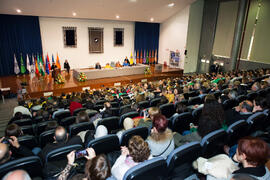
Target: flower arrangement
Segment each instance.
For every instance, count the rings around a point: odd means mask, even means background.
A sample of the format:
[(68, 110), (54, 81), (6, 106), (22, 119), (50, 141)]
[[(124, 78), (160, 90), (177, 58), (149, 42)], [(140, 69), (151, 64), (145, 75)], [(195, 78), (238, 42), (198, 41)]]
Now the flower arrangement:
[(79, 76), (79, 81), (81, 82), (85, 82), (87, 79), (86, 75), (84, 74), (86, 73), (80, 73)]
[(147, 75), (151, 75), (152, 73), (150, 69), (150, 67), (146, 67), (144, 71), (144, 74)]
[(57, 76), (56, 83), (59, 84), (64, 84), (65, 82), (65, 81), (62, 75), (59, 73)]

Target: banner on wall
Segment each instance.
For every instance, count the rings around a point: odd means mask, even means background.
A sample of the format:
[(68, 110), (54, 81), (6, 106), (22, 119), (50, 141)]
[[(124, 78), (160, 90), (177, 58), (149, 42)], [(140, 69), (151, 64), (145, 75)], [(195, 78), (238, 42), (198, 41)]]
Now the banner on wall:
[(170, 67), (179, 67), (180, 59), (180, 53), (177, 49), (176, 51), (170, 51), (170, 59), (169, 63)]

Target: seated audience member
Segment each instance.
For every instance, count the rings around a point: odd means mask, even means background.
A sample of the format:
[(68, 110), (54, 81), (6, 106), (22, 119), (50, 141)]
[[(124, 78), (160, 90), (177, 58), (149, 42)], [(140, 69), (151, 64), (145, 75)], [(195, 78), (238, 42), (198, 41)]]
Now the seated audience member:
[(169, 88), (168, 93), (164, 96), (167, 98), (168, 102), (169, 103), (173, 103), (174, 101), (174, 97), (173, 88)]
[(109, 63), (106, 63), (105, 67), (103, 68), (108, 69), (113, 69), (110, 65)]
[(231, 99), (236, 99), (236, 98), (238, 95), (237, 91), (233, 90), (230, 90), (228, 94), (228, 98)]
[(52, 129), (56, 129), (58, 125), (57, 121), (49, 121), (46, 127), (45, 126), (45, 131), (52, 130)]
[(267, 107), (267, 99), (265, 98), (263, 98), (259, 96), (257, 97), (253, 100), (253, 112), (260, 112), (264, 111)]
[(123, 129), (119, 131), (118, 131), (116, 135), (118, 136), (119, 140), (121, 139), (123, 132), (124, 132), (129, 129), (132, 129), (134, 126), (134, 121), (130, 118), (128, 117), (124, 119), (123, 125), (124, 129)]
[[(97, 156), (93, 148), (87, 148), (86, 150), (88, 154), (88, 155), (84, 157), (88, 160), (85, 166), (84, 174), (76, 174), (75, 176), (81, 177), (77, 179), (92, 180), (105, 180), (111, 176), (111, 168), (109, 162), (104, 154), (98, 155)], [(70, 173), (70, 170), (77, 165), (73, 162), (75, 162), (75, 151), (72, 151), (67, 155), (68, 163), (65, 168), (60, 174), (57, 180), (65, 180), (69, 177)], [(73, 176), (72, 180), (75, 177)]]
[(78, 97), (73, 97), (72, 102), (70, 104), (69, 109), (72, 116), (74, 111), (75, 110), (79, 108), (82, 108), (82, 103), (81, 105), (80, 101)]
[(169, 154), (173, 151), (175, 146), (174, 143), (173, 134), (171, 130), (169, 129), (168, 128), (168, 121), (165, 116), (159, 114), (159, 115), (154, 116), (152, 124), (153, 128), (151, 129), (151, 133), (149, 137), (148, 137), (146, 141), (148, 144), (151, 151), (151, 155), (154, 157), (162, 156), (162, 157), (166, 159)]
[(209, 117), (210, 116), (201, 116), (199, 119), (199, 121), (197, 131), (194, 131), (189, 134), (183, 136), (178, 133), (175, 133), (174, 138), (175, 146), (178, 147), (187, 143), (195, 141), (199, 141), (200, 142), (203, 137), (211, 132), (222, 128), (222, 126), (219, 120), (214, 119)]
[(122, 66), (118, 60), (115, 65), (115, 67), (122, 67)]
[(145, 127), (149, 128), (152, 127), (152, 123), (154, 116), (158, 115), (159, 113), (160, 115), (160, 109), (157, 107), (150, 107), (148, 111), (148, 115), (147, 116), (147, 111), (146, 109), (142, 111), (144, 111), (144, 116), (143, 120), (142, 117), (135, 126), (137, 125), (139, 127)]
[(24, 107), (25, 103), (25, 101), (21, 100), (18, 101), (18, 107), (17, 105), (14, 109), (13, 116), (18, 112), (20, 112), (24, 115), (30, 115), (28, 116), (32, 117), (32, 115), (28, 108)]
[(8, 137), (12, 136), (19, 137), (23, 135), (23, 131), (21, 129), (18, 125), (13, 123), (13, 124), (8, 125), (5, 130), (5, 136)]
[(147, 143), (139, 136), (135, 135), (130, 139), (128, 143), (128, 147), (121, 147), (121, 154), (116, 161), (112, 167), (111, 171), (114, 178), (116, 178), (118, 180), (122, 180), (125, 174), (128, 170), (134, 166), (135, 166), (141, 162), (142, 162), (151, 158), (150, 154), (150, 150)]
[(86, 131), (85, 135), (82, 139), (81, 134), (80, 137), (81, 137), (83, 142), (84, 142), (85, 146), (87, 146), (90, 141), (94, 139), (108, 135), (108, 131), (106, 127), (104, 125), (100, 125), (94, 130), (90, 130)]
[(251, 90), (251, 91), (255, 92), (261, 89), (261, 86), (259, 82), (256, 82), (252, 85)]
[[(269, 156), (269, 149), (270, 151), (268, 144), (264, 141), (256, 137), (244, 137), (238, 141), (238, 145), (236, 153), (233, 158), (234, 160), (242, 165), (239, 170), (233, 171), (232, 176), (236, 174), (247, 174), (259, 180), (266, 180), (270, 179), (270, 173), (268, 169), (265, 165), (268, 160)], [(216, 178), (211, 177), (210, 179), (214, 179)]]
[(113, 116), (111, 108), (112, 108), (110, 103), (109, 102), (105, 102), (104, 104), (104, 108), (102, 112), (101, 111), (102, 118), (105, 118)]
[(124, 66), (129, 66), (129, 64), (127, 60), (125, 58), (123, 65)]
[(247, 174), (237, 174), (233, 175), (233, 176), (231, 180), (257, 180), (257, 179)]
[(54, 113), (53, 111), (52, 118), (54, 119), (56, 114), (60, 113), (61, 112), (65, 112), (63, 111), (69, 112), (69, 110), (64, 108), (66, 107), (65, 106), (63, 102), (59, 102), (58, 104), (58, 108)]
[(95, 69), (101, 69), (101, 66), (99, 62), (98, 61), (95, 65)]
[(31, 178), (27, 172), (23, 170), (15, 170), (13, 171), (12, 171), (8, 173), (4, 176), (2, 180), (31, 180)]
[(71, 138), (70, 139), (69, 135), (64, 127), (60, 126), (58, 126), (55, 130), (54, 140), (56, 140), (52, 143), (48, 144), (42, 149), (41, 154), (43, 159), (45, 159), (46, 155), (53, 150), (55, 150), (55, 149), (69, 145), (80, 144), (82, 144), (82, 142), (79, 136), (75, 136)]
[(251, 101), (247, 100), (246, 100), (242, 102), (234, 109), (230, 109), (226, 111), (225, 110), (225, 115), (226, 123), (228, 126), (239, 120), (247, 120), (249, 116), (253, 115), (252, 114), (253, 108), (253, 103)]
[(14, 116), (15, 117), (12, 117), (8, 124), (10, 124), (17, 120), (23, 119), (23, 114), (20, 112), (16, 112)]
[(186, 105), (180, 102), (179, 101), (176, 105), (176, 113), (170, 118), (171, 120), (178, 115), (185, 112), (188, 112), (188, 109)]
[(76, 119), (76, 123), (87, 122), (91, 121), (90, 120), (89, 116), (88, 115), (85, 111), (82, 111), (78, 113)]

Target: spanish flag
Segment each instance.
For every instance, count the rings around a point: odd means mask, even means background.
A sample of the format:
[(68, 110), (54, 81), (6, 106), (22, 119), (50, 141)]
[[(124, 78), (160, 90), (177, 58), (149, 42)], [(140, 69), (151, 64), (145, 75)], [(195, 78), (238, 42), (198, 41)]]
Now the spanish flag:
[(137, 65), (139, 63), (140, 59), (139, 50), (137, 50), (136, 63)]

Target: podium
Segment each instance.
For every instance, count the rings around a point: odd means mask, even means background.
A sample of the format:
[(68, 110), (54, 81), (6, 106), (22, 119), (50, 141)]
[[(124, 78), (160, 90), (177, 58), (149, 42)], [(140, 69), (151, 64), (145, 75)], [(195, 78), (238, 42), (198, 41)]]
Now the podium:
[(57, 79), (58, 74), (60, 73), (61, 75), (61, 70), (59, 68), (55, 68), (52, 72), (52, 77), (55, 79)]

